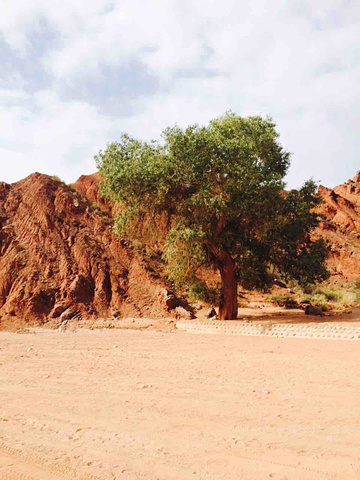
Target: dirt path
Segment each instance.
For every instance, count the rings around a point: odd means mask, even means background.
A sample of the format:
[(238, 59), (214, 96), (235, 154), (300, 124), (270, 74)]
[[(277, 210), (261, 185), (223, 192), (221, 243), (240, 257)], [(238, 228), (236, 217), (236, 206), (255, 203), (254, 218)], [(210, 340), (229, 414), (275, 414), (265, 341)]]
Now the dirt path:
[(150, 480), (225, 479), (345, 479), (360, 479), (360, 351), (358, 342), (231, 335), (195, 335), (180, 331), (168, 332), (125, 330), (81, 330), (77, 332), (40, 331), (35, 334), (0, 333), (0, 480), (76, 480), (146, 479)]

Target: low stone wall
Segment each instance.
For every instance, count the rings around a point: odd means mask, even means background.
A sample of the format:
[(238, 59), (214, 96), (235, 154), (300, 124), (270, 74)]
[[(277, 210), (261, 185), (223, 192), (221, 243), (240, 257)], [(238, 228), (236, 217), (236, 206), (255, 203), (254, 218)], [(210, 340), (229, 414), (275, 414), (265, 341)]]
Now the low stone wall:
[(209, 321), (205, 322), (193, 321), (178, 321), (176, 324), (177, 329), (186, 331), (190, 333), (223, 334), (255, 336), (269, 336), (283, 338), (303, 338), (335, 340), (349, 340), (353, 341), (360, 340), (360, 327), (348, 326), (338, 324), (330, 323), (290, 324), (276, 324), (268, 325), (243, 323), (236, 321)]

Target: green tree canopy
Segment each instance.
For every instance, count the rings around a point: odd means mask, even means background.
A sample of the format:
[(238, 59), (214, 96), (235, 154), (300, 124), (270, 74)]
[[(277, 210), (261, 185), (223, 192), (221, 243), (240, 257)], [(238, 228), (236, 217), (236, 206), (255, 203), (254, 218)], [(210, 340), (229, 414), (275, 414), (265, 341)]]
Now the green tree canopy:
[(301, 189), (284, 192), (284, 177), (289, 166), (289, 154), (281, 147), (273, 120), (257, 116), (244, 118), (228, 112), (204, 127), (195, 125), (182, 129), (177, 126), (163, 130), (162, 141), (142, 142), (124, 134), (119, 142), (110, 144), (95, 157), (104, 181), (104, 191), (110, 197), (123, 203), (125, 208), (116, 221), (117, 230), (123, 235), (130, 221), (163, 211), (169, 212), (173, 219), (173, 226), (168, 235), (164, 254), (169, 266), (170, 278), (177, 284), (194, 280), (198, 266), (207, 263), (219, 268), (222, 281), (222, 289), (219, 310), (220, 318), (231, 319), (237, 316), (237, 283), (246, 288), (265, 288), (274, 278), (295, 279), (301, 284), (314, 283), (328, 277), (324, 264), (326, 249), (322, 241), (311, 242), (310, 234), (319, 222), (313, 209), (320, 202), (314, 182), (308, 180)]

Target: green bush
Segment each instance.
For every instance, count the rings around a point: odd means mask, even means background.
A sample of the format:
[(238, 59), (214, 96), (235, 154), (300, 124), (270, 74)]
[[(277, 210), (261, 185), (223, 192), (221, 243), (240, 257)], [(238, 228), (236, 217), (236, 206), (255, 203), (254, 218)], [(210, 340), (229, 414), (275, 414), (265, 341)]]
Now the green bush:
[(360, 279), (352, 284), (343, 284), (338, 290), (333, 286), (315, 287), (300, 291), (298, 292), (302, 299), (308, 301), (313, 305), (323, 309), (330, 309), (341, 310), (360, 304)]
[(317, 295), (324, 297), (326, 301), (335, 302), (340, 302), (343, 298), (343, 294), (341, 291), (337, 291), (329, 288), (330, 289), (316, 289), (311, 293), (316, 296)]
[(286, 308), (287, 309), (291, 309), (298, 308), (299, 306), (297, 302), (290, 296), (286, 295), (274, 295), (270, 297), (270, 301), (277, 306)]
[(64, 183), (59, 176), (55, 175), (54, 174), (51, 178), (55, 181), (60, 183)]
[(355, 294), (355, 302), (358, 304), (360, 304), (360, 279), (359, 279), (355, 281), (352, 289), (354, 294)]
[(318, 293), (311, 293), (313, 294), (304, 295), (303, 300), (308, 301), (309, 301), (311, 305), (321, 308), (327, 308), (328, 301), (325, 295)]
[(78, 193), (75, 187), (71, 185), (67, 185), (59, 176), (55, 175), (54, 175), (50, 177), (56, 182), (61, 184), (62, 185), (67, 187), (72, 193), (74, 196), (75, 194), (77, 195)]
[(359, 304), (360, 304), (360, 289), (355, 292), (356, 294), (356, 303)]
[(188, 296), (190, 302), (199, 301), (199, 300), (208, 303), (216, 303), (218, 295), (217, 294), (217, 290), (214, 288), (209, 288), (204, 281), (200, 280), (199, 278), (195, 277), (189, 285), (188, 288)]
[(93, 202), (92, 204), (92, 208), (100, 212), (101, 213), (106, 214), (106, 211), (103, 205), (98, 202)]

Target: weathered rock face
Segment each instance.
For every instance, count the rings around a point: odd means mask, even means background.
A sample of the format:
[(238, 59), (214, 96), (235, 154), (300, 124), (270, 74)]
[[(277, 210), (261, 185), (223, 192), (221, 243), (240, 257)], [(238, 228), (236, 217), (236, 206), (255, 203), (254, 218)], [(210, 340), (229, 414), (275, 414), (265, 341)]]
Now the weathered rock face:
[(360, 277), (360, 170), (353, 179), (332, 189), (321, 186), (319, 188), (319, 194), (323, 200), (323, 204), (319, 207), (319, 211), (324, 218), (317, 232), (317, 236), (324, 238), (330, 248), (330, 253), (328, 262), (330, 270), (333, 275), (339, 275), (349, 280), (353, 280)]
[[(164, 284), (145, 259), (123, 242), (113, 233), (109, 216), (94, 206), (75, 190), (45, 175), (35, 173), (23, 180), (11, 185), (0, 183), (0, 326), (7, 326), (16, 318), (28, 323), (46, 321), (51, 318), (56, 319), (61, 316), (82, 318), (124, 316), (162, 316), (168, 312), (163, 298)], [(94, 199), (100, 203), (95, 186)], [(90, 190), (85, 193), (90, 197)]]
[[(92, 206), (105, 212), (111, 217), (115, 217), (123, 210), (123, 206), (119, 203), (106, 199), (101, 196), (99, 186), (101, 178), (99, 172), (91, 175), (82, 175), (72, 186), (81, 195), (88, 200)], [(169, 231), (171, 220), (167, 213), (153, 215), (154, 217), (145, 219), (135, 227), (136, 237), (141, 239), (141, 243), (145, 246), (149, 246), (153, 250), (158, 250), (159, 254), (163, 249), (168, 231)]]
[(101, 195), (99, 186), (100, 184), (100, 173), (95, 173), (90, 175), (84, 175), (80, 176), (78, 180), (72, 186), (76, 191), (90, 203), (93, 207), (104, 211), (108, 213), (109, 215), (114, 216), (121, 210), (121, 206), (117, 204), (106, 199)]

